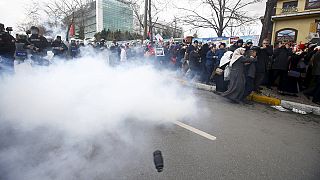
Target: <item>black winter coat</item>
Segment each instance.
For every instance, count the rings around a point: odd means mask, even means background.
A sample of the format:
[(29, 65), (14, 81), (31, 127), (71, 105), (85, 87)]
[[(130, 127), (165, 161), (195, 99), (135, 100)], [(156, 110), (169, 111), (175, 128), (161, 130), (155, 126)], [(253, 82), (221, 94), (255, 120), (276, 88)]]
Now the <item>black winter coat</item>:
[(273, 57), (274, 60), (272, 65), (272, 69), (279, 70), (288, 70), (289, 64), (289, 57), (291, 56), (292, 52), (291, 50), (286, 48), (287, 47), (279, 47), (281, 48), (277, 48), (274, 50)]
[(270, 61), (270, 55), (271, 57), (273, 53), (273, 49), (272, 46), (270, 46), (268, 47), (263, 49), (259, 49), (257, 53), (257, 57), (256, 70), (257, 73), (265, 73), (267, 70), (268, 64)]

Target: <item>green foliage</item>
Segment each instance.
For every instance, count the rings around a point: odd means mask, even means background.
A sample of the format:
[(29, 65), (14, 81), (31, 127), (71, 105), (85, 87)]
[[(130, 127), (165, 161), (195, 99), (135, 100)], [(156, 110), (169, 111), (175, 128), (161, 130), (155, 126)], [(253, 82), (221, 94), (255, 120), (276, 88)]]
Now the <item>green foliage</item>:
[(79, 29), (76, 33), (75, 35), (76, 39), (84, 39), (85, 38), (84, 27), (79, 27)]
[(107, 41), (112, 41), (114, 40), (119, 41), (132, 40), (141, 39), (142, 37), (141, 35), (137, 33), (133, 33), (128, 31), (123, 32), (120, 30), (112, 31), (108, 30), (110, 29), (106, 30), (105, 29), (95, 34), (94, 36), (99, 42), (101, 39), (105, 39)]

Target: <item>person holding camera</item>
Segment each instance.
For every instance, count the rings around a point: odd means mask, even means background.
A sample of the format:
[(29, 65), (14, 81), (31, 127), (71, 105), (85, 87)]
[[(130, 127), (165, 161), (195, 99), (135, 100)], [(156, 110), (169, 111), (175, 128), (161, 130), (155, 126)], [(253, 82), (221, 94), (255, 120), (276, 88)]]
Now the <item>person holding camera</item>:
[(5, 29), (4, 24), (1, 24), (0, 22), (0, 72), (13, 72), (14, 64), (15, 43), (15, 41), (14, 37), (9, 34), (10, 33), (5, 31), (12, 31), (12, 29), (10, 28)]

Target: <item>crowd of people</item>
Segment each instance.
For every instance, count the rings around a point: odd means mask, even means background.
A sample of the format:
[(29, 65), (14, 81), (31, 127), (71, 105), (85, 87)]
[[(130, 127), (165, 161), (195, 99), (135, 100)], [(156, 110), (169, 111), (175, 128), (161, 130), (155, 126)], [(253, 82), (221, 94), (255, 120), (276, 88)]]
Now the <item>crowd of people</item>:
[[(300, 44), (277, 42), (274, 46), (270, 44), (270, 40), (264, 39), (261, 46), (253, 46), (252, 40), (245, 42), (240, 39), (229, 47), (224, 43), (217, 44), (211, 43), (202, 43), (195, 40), (191, 45), (184, 42), (179, 44), (171, 43), (167, 43), (162, 46), (166, 55), (160, 58), (161, 64), (170, 64), (166, 67), (176, 68), (180, 72), (182, 77), (190, 80), (197, 81), (210, 85), (214, 84), (218, 93), (236, 103), (242, 103), (252, 104), (247, 98), (252, 92), (261, 93), (262, 85), (269, 89), (277, 88), (279, 95), (298, 96), (299, 91), (309, 98), (312, 98), (312, 103), (320, 104), (320, 44)], [(154, 55), (152, 48), (148, 48), (150, 56)]]
[(117, 65), (129, 61), (134, 61), (142, 58), (145, 62), (153, 64), (156, 68), (173, 70), (178, 72), (180, 77), (190, 80), (200, 82), (211, 85), (216, 85), (216, 92), (236, 103), (242, 102), (250, 104), (246, 97), (254, 91), (261, 94), (262, 84), (271, 89), (277, 86), (278, 94), (296, 96), (298, 92), (302, 92), (315, 103), (320, 105), (320, 48), (319, 44), (297, 44), (277, 42), (273, 47), (268, 39), (263, 40), (262, 46), (253, 46), (252, 40), (244, 42), (241, 38), (229, 47), (224, 43), (203, 43), (196, 40), (192, 43), (182, 42), (164, 42), (150, 43), (147, 45), (141, 45), (126, 43), (120, 45), (115, 41), (107, 45), (104, 39), (94, 42), (90, 42), (85, 45), (83, 41), (72, 39), (68, 43), (63, 42), (61, 36), (57, 36), (55, 40), (50, 42), (43, 36), (39, 34), (39, 29), (33, 26), (30, 30), (30, 35), (21, 35), (17, 34), (15, 38), (6, 31), (3, 24), (0, 24), (0, 73), (14, 68), (14, 60), (21, 62), (30, 57), (36, 65), (49, 65), (51, 61), (44, 58), (49, 50), (54, 54), (53, 59), (62, 59), (71, 60), (79, 57), (82, 47), (89, 47), (98, 52), (107, 50), (110, 65)]
[(311, 98), (313, 103), (320, 104), (320, 48), (319, 44), (298, 44), (277, 42), (273, 47), (268, 39), (264, 39), (261, 47), (255, 46), (250, 40), (244, 43), (242, 38), (228, 48), (223, 42), (218, 45), (208, 43), (202, 44), (196, 41), (191, 45), (186, 48), (186, 52), (182, 62), (188, 61), (189, 68), (182, 68), (187, 70), (184, 77), (191, 79), (196, 77), (198, 81), (208, 84), (215, 84), (217, 92), (236, 103), (242, 102), (252, 104), (245, 98), (253, 92), (260, 93), (263, 85), (270, 89), (276, 86), (279, 94), (283, 95), (296, 96), (299, 92), (303, 92), (306, 97)]

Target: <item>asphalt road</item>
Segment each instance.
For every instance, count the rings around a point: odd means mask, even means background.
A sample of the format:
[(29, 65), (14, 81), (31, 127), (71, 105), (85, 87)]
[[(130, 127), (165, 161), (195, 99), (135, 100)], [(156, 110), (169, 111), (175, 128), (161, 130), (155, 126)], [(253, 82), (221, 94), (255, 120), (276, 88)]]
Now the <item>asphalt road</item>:
[[(146, 148), (139, 153), (137, 164), (132, 165), (119, 173), (117, 178), (124, 179), (179, 179), (183, 180), (190, 179), (264, 179), (305, 179), (320, 179), (320, 126), (317, 122), (319, 117), (311, 116), (305, 116), (292, 113), (282, 113), (264, 105), (256, 104), (254, 106), (236, 105), (230, 103), (223, 98), (212, 93), (203, 91), (196, 91), (197, 96), (201, 99), (201, 106), (210, 108), (209, 112), (200, 113), (197, 119), (186, 120), (185, 123), (212, 135), (218, 138), (213, 141), (209, 140), (192, 132), (175, 125), (171, 126), (157, 126), (148, 127), (135, 124), (148, 139), (144, 146)], [(164, 172), (158, 174), (153, 167), (151, 157), (152, 151), (157, 149), (161, 150), (163, 154), (165, 162)]]
[[(111, 135), (93, 137), (86, 141), (80, 140), (78, 145), (67, 146), (67, 139), (62, 144), (59, 132), (51, 132), (45, 129), (39, 129), (30, 136), (30, 132), (15, 134), (16, 129), (2, 127), (0, 133), (0, 152), (4, 152), (8, 147), (33, 145), (29, 148), (23, 150), (27, 155), (24, 160), (19, 159), (19, 169), (15, 170), (16, 164), (7, 160), (0, 159), (0, 179), (20, 179), (15, 174), (21, 173), (25, 179), (122, 179), (151, 180), (155, 179), (176, 180), (186, 180), (193, 179), (197, 180), (218, 179), (272, 179), (287, 180), (299, 179), (303, 180), (320, 179), (320, 125), (317, 121), (319, 117), (307, 115), (305, 116), (292, 113), (282, 113), (260, 104), (251, 105), (238, 105), (232, 104), (219, 96), (209, 92), (195, 90), (195, 94), (199, 97), (199, 107), (204, 111), (200, 111), (197, 117), (193, 117), (180, 121), (216, 137), (216, 141), (208, 139), (173, 123), (157, 124), (129, 120)], [(152, 153), (156, 150), (161, 150), (165, 161), (164, 171), (159, 173), (154, 169)], [(20, 139), (16, 144), (11, 143), (15, 139)], [(48, 178), (38, 177), (39, 173)], [(22, 152), (16, 152), (12, 155), (17, 155)], [(24, 171), (28, 171), (27, 175), (23, 175)], [(64, 146), (63, 151), (58, 145)], [(61, 158), (58, 154), (65, 154)], [(125, 136), (119, 135), (125, 132)], [(47, 142), (40, 145), (39, 142)], [(75, 158), (73, 154), (79, 154)]]

